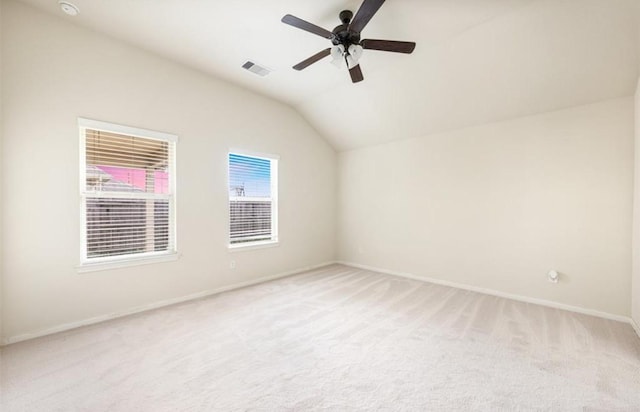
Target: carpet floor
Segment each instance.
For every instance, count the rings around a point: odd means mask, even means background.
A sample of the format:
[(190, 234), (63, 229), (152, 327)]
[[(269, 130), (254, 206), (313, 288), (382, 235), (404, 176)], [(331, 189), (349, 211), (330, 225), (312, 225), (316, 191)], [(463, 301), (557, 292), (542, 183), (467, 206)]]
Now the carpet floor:
[(132, 316), (8, 346), (0, 350), (0, 410), (5, 411), (297, 411), (316, 410), (339, 411), (361, 410), (372, 411), (497, 411), (640, 411), (640, 340), (628, 324), (338, 265), (333, 265), (294, 276)]

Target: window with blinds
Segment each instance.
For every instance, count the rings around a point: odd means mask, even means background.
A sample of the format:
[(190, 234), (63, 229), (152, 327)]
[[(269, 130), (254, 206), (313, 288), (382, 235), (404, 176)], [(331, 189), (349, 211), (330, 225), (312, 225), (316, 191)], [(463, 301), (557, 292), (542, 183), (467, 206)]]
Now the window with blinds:
[(277, 242), (277, 158), (270, 156), (256, 156), (239, 153), (229, 153), (228, 157), (229, 177), (229, 209), (230, 217), (229, 240), (231, 247), (237, 247)]
[(83, 119), (79, 119), (81, 143), (81, 189), (82, 211), (81, 262), (85, 264), (126, 260), (167, 255), (176, 253), (175, 236), (175, 145), (178, 137), (172, 135)]

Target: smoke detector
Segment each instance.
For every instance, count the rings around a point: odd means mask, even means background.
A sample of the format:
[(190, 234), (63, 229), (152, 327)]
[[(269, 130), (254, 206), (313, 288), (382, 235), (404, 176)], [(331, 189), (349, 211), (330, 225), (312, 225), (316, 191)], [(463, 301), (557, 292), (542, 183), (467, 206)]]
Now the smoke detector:
[(79, 14), (79, 8), (73, 4), (69, 2), (65, 1), (59, 1), (58, 3), (62, 11), (67, 14), (71, 16), (75, 16)]

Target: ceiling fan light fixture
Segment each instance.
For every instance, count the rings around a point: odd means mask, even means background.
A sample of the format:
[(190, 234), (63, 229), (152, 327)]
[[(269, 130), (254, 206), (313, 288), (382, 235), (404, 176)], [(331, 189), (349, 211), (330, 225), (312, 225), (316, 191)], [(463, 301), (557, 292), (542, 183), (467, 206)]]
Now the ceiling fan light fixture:
[(358, 65), (358, 63), (351, 55), (347, 54), (345, 57), (346, 63), (348, 68), (351, 69), (356, 66)]
[(349, 55), (352, 56), (355, 61), (358, 62), (361, 57), (363, 53), (363, 47), (360, 45), (358, 45), (353, 44), (349, 46), (348, 51)]
[(341, 68), (343, 63), (343, 57), (345, 53), (345, 50), (344, 45), (340, 44), (333, 47), (332, 46), (331, 53), (332, 60), (331, 63), (337, 68)]
[(350, 45), (347, 53), (345, 58), (348, 68), (351, 69), (359, 64), (359, 60), (362, 55), (363, 49), (360, 45)]

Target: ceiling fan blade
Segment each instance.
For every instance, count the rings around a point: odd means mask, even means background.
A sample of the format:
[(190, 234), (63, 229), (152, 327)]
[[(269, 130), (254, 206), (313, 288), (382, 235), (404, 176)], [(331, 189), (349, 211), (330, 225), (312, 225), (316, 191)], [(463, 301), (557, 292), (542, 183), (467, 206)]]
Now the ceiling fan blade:
[(364, 0), (362, 4), (350, 24), (348, 30), (356, 33), (360, 33), (368, 23), (385, 1), (386, 0)]
[(349, 72), (353, 83), (356, 83), (361, 81), (365, 79), (364, 78), (359, 64), (349, 69)]
[(329, 56), (331, 52), (331, 48), (326, 48), (328, 49), (323, 50), (301, 62), (294, 66), (292, 68), (299, 71), (304, 69), (310, 65), (320, 60), (325, 57)]
[(382, 51), (402, 53), (411, 54), (414, 50), (417, 43), (411, 42), (399, 41), (385, 40), (365, 39), (360, 42), (361, 46), (365, 49), (377, 50)]
[(297, 17), (287, 14), (280, 20), (284, 23), (292, 26), (306, 31), (328, 39), (332, 39), (334, 35), (333, 33), (325, 29), (308, 22)]

